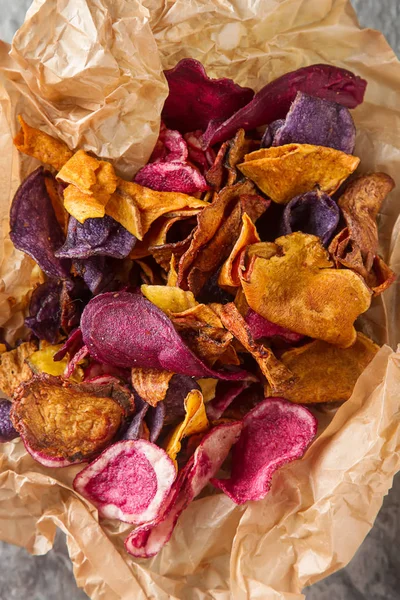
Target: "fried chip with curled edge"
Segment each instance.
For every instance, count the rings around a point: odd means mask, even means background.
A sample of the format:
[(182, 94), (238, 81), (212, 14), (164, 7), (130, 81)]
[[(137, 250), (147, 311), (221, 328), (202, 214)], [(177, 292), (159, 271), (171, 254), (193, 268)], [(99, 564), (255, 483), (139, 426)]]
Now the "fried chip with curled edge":
[(173, 372), (148, 368), (132, 368), (131, 375), (131, 379), (132, 385), (141, 398), (154, 407), (160, 402), (163, 401), (167, 393), (170, 381), (174, 374)]
[(32, 127), (26, 123), (20, 114), (18, 120), (21, 126), (20, 130), (14, 138), (14, 144), (20, 152), (33, 157), (46, 164), (50, 165), (59, 171), (64, 165), (73, 155), (73, 153), (64, 142), (55, 138), (40, 130)]
[(197, 390), (192, 390), (185, 399), (184, 403), (186, 414), (184, 420), (173, 430), (166, 443), (165, 448), (166, 452), (176, 465), (176, 457), (181, 448), (181, 440), (185, 437), (206, 431), (209, 427), (208, 417), (207, 419), (202, 393)]
[(340, 186), (356, 169), (360, 163), (360, 159), (331, 148), (306, 144), (289, 144), (282, 146), (263, 149), (245, 155), (245, 161), (237, 166), (241, 172), (250, 179), (269, 197), (278, 204), (287, 204), (292, 198), (312, 190), (317, 186), (328, 194), (333, 194)]
[(27, 450), (37, 461), (46, 466), (59, 467), (89, 460), (99, 453), (112, 442), (126, 419), (134, 410), (133, 398), (127, 389), (114, 383), (99, 385), (85, 383), (75, 384), (50, 375), (42, 374), (34, 377), (20, 386), (16, 392), (11, 417), (15, 429), (19, 432)]
[(133, 235), (135, 235), (140, 241), (150, 228), (153, 222), (162, 215), (176, 211), (190, 210), (207, 207), (208, 203), (183, 193), (155, 191), (140, 185), (134, 182), (125, 181), (120, 179), (117, 188), (106, 205), (106, 214), (112, 217), (129, 231)]
[(9, 397), (12, 397), (15, 389), (23, 382), (29, 380), (33, 374), (32, 370), (25, 360), (38, 350), (38, 346), (37, 342), (33, 341), (23, 343), (12, 351), (4, 352), (0, 355), (0, 390)]
[(150, 285), (143, 284), (141, 287), (142, 294), (150, 301), (167, 314), (171, 312), (178, 313), (182, 312), (194, 307), (198, 304), (191, 291), (185, 291), (177, 287), (172, 286)]
[(298, 348), (294, 348), (286, 352), (281, 356), (281, 360), (295, 375), (296, 379), (292, 386), (284, 390), (285, 398), (295, 403), (304, 404), (332, 402), (343, 402), (350, 398), (357, 380), (380, 348), (366, 336), (358, 331), (356, 340), (353, 345), (345, 349), (317, 340)]
[(240, 278), (239, 273), (241, 253), (247, 246), (261, 241), (253, 221), (250, 218), (247, 213), (243, 213), (242, 218), (242, 227), (238, 238), (229, 256), (221, 268), (218, 280), (218, 285), (229, 289), (240, 287)]
[[(256, 253), (251, 254), (252, 246), (249, 247), (245, 257), (246, 271), (241, 275), (243, 289), (250, 308), (270, 321), (298, 333), (346, 348), (352, 345), (356, 339), (356, 332), (353, 324), (357, 317), (369, 308), (371, 300), (371, 292), (360, 277), (350, 270), (336, 270), (317, 236), (296, 232), (279, 238), (274, 243), (257, 244)], [(262, 257), (262, 246), (266, 247), (265, 258)]]

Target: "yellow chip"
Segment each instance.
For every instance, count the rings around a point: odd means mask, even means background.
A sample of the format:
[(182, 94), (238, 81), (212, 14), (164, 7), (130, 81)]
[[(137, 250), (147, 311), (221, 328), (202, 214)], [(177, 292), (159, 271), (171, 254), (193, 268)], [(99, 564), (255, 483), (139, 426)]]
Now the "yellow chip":
[(169, 385), (174, 373), (169, 371), (162, 371), (150, 368), (133, 368), (131, 371), (131, 377), (132, 385), (142, 399), (152, 406), (154, 407), (165, 398)]
[[(39, 374), (44, 373), (55, 376), (63, 376), (64, 372), (68, 365), (69, 360), (67, 356), (59, 361), (54, 361), (54, 355), (62, 348), (62, 344), (58, 345), (45, 345), (39, 350), (30, 355), (26, 362), (35, 374)], [(77, 367), (69, 379), (76, 382), (81, 382), (83, 378), (83, 372), (81, 368)]]
[(231, 288), (240, 287), (240, 280), (239, 273), (241, 252), (249, 245), (254, 244), (261, 241), (254, 223), (245, 212), (242, 216), (242, 226), (240, 234), (228, 258), (222, 266), (218, 280), (218, 286)]
[(33, 157), (44, 163), (52, 166), (58, 171), (62, 168), (65, 163), (72, 157), (73, 153), (64, 142), (53, 137), (44, 132), (29, 126), (19, 114), (18, 119), (21, 126), (20, 130), (14, 139), (14, 144), (20, 152)]
[(76, 187), (73, 185), (69, 185), (64, 191), (64, 207), (69, 214), (82, 223), (89, 218), (99, 218), (105, 216), (105, 206), (94, 197), (82, 192)]
[(210, 401), (215, 398), (216, 393), (216, 389), (218, 381), (217, 379), (209, 378), (202, 378), (197, 380), (198, 385), (200, 386), (203, 397), (204, 402), (206, 403)]
[(177, 287), (154, 285), (141, 285), (141, 291), (145, 297), (165, 313), (169, 315), (169, 312), (180, 313), (194, 307), (198, 304), (196, 301), (192, 292), (185, 291)]
[(209, 427), (209, 423), (207, 418), (202, 394), (197, 390), (192, 390), (185, 399), (184, 404), (186, 413), (185, 418), (173, 431), (169, 437), (165, 447), (167, 453), (177, 466), (176, 457), (181, 448), (181, 442), (183, 438), (206, 431)]
[(269, 197), (276, 203), (285, 204), (298, 195), (313, 190), (317, 185), (323, 191), (329, 194), (334, 193), (340, 186), (359, 165), (360, 159), (332, 148), (303, 144), (290, 144), (282, 146), (259, 150), (245, 156), (245, 161), (237, 166), (243, 174), (250, 179)]

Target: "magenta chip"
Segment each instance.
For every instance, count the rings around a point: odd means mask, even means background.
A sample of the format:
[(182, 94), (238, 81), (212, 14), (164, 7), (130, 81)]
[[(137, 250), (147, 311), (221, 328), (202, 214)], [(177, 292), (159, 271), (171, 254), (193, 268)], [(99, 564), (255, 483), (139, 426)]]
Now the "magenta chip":
[(163, 449), (145, 440), (126, 440), (114, 444), (108, 448), (95, 460), (75, 477), (73, 484), (75, 490), (95, 505), (102, 517), (120, 520), (127, 523), (138, 524), (144, 523), (154, 519), (162, 508), (169, 494), (176, 477), (176, 470), (174, 464)]
[(281, 398), (267, 398), (247, 414), (243, 420), (243, 429), (239, 440), (232, 450), (232, 470), (230, 479), (212, 479), (212, 483), (223, 491), (237, 504), (242, 504), (248, 501), (255, 501), (264, 498), (270, 489), (272, 477), (275, 471), (284, 465), (296, 459), (301, 458), (316, 434), (317, 428), (317, 421), (310, 411), (300, 405), (291, 403)]
[(149, 163), (139, 170), (135, 177), (135, 182), (142, 186), (158, 191), (178, 192), (188, 194), (192, 194), (208, 190), (209, 186), (201, 173), (194, 167), (186, 163), (174, 161), (176, 162), (161, 162)]
[(254, 339), (280, 337), (290, 343), (296, 343), (305, 338), (305, 336), (278, 325), (266, 319), (251, 309), (249, 309), (245, 317), (246, 322)]

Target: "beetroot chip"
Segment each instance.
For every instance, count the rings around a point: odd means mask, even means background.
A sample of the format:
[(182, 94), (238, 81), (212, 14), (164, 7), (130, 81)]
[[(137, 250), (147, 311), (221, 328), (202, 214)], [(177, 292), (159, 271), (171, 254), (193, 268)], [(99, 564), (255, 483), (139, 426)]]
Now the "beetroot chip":
[(232, 459), (232, 471), (230, 479), (213, 479), (211, 482), (226, 493), (236, 504), (242, 504), (251, 500), (255, 501), (264, 498), (270, 489), (272, 477), (275, 471), (289, 462), (302, 457), (317, 432), (317, 422), (315, 418), (307, 409), (300, 405), (295, 405), (281, 398), (267, 398), (246, 415), (243, 420), (243, 429), (238, 442), (233, 448)]
[(124, 368), (137, 367), (158, 369), (195, 377), (211, 377), (230, 380), (245, 380), (252, 377), (244, 370), (228, 371), (215, 371), (204, 364), (184, 343), (178, 334), (169, 318), (158, 308), (141, 295), (127, 292), (113, 293), (109, 292), (92, 299), (85, 308), (81, 321), (82, 335), (92, 357), (102, 363)]
[(206, 404), (206, 410), (207, 416), (210, 421), (214, 421), (220, 418), (225, 411), (240, 394), (249, 386), (249, 382), (229, 382), (221, 381), (217, 383), (215, 399), (214, 398)]
[(188, 194), (193, 194), (197, 192), (202, 192), (208, 190), (208, 185), (202, 174), (195, 168), (187, 163), (177, 162), (165, 162), (149, 163), (139, 170), (135, 177), (135, 182), (140, 185), (158, 191), (178, 192)]
[(13, 199), (10, 211), (10, 237), (15, 247), (32, 257), (47, 275), (57, 278), (63, 278), (68, 276), (70, 268), (70, 261), (55, 257), (55, 251), (63, 244), (65, 236), (57, 220), (51, 200), (46, 185), (46, 178), (54, 178), (41, 167), (28, 176), (18, 189)]
[(146, 523), (156, 517), (166, 500), (176, 477), (176, 470), (173, 463), (164, 450), (145, 440), (125, 440), (114, 444), (103, 452), (98, 458), (76, 476), (73, 484), (75, 490), (94, 504), (102, 517), (115, 519), (134, 524)]
[(238, 440), (242, 427), (240, 422), (224, 424), (214, 428), (203, 438), (192, 457), (179, 474), (163, 510), (162, 509), (152, 522), (143, 525), (132, 532), (125, 541), (126, 550), (135, 557), (147, 558), (156, 555), (169, 540), (180, 515), (188, 505), (202, 490), (214, 474), (218, 471), (225, 459), (232, 445)]
[(188, 154), (188, 160), (199, 168), (204, 175), (214, 163), (216, 158), (216, 154), (212, 148), (205, 150), (203, 150), (201, 142), (203, 133), (200, 129), (195, 131), (186, 133), (184, 137), (187, 144)]
[(244, 88), (236, 84), (231, 80), (226, 78), (218, 79), (212, 79), (208, 77), (202, 64), (198, 61), (190, 58), (181, 60), (174, 68), (164, 71), (169, 87), (169, 94), (165, 102), (162, 113), (162, 117), (167, 126), (185, 133), (198, 129), (205, 130), (211, 120), (224, 121), (241, 108), (249, 103), (254, 95), (254, 91), (249, 88)]
[(107, 215), (100, 218), (88, 218), (82, 225), (73, 217), (69, 219), (67, 237), (65, 243), (55, 254), (57, 258), (64, 258), (87, 259), (95, 255), (108, 256), (118, 259), (122, 259), (129, 255), (133, 248), (136, 242), (136, 238), (112, 218)]
[(251, 309), (249, 309), (245, 317), (246, 322), (254, 339), (280, 337), (290, 343), (295, 343), (306, 337), (302, 335), (280, 326), (266, 319)]
[(165, 162), (171, 162), (175, 161), (184, 162), (188, 159), (188, 148), (185, 140), (181, 134), (175, 130), (168, 129), (162, 124), (157, 142), (149, 161), (150, 163)]
[(299, 231), (318, 236), (321, 240), (322, 244), (328, 245), (339, 223), (340, 215), (340, 210), (336, 202), (328, 195), (323, 192), (316, 190), (293, 198), (285, 207), (283, 214), (280, 235), (287, 235)]
[(330, 147), (349, 154), (354, 153), (356, 130), (353, 119), (348, 108), (340, 104), (298, 92), (284, 123), (275, 133), (272, 146), (280, 146), (293, 143), (309, 144), (319, 146)]
[(53, 360), (58, 361), (62, 360), (68, 352), (70, 359), (82, 348), (83, 344), (82, 333), (80, 328), (76, 328), (70, 335), (58, 352), (54, 355)]
[(107, 290), (115, 277), (115, 260), (110, 257), (102, 256), (92, 256), (85, 259), (74, 259), (73, 264), (76, 273), (81, 276), (87, 286), (94, 296), (95, 295)]
[(347, 70), (324, 64), (317, 64), (308, 66), (286, 74), (264, 86), (247, 105), (240, 109), (223, 123), (217, 121), (211, 122), (203, 138), (203, 147), (212, 146), (218, 142), (224, 141), (233, 137), (238, 129), (242, 128), (248, 131), (286, 117), (291, 105), (299, 91), (323, 99), (340, 104), (349, 108), (354, 108), (363, 102), (367, 82)]

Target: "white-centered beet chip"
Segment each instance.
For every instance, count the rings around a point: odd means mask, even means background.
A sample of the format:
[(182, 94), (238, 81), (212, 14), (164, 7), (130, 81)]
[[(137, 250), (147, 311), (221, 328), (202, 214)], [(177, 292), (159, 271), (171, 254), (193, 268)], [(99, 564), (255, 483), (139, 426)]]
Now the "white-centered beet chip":
[(179, 516), (188, 505), (202, 490), (209, 481), (217, 472), (224, 461), (232, 445), (236, 443), (239, 438), (242, 427), (242, 422), (233, 422), (215, 427), (203, 438), (192, 457), (180, 473), (163, 508), (154, 520), (134, 530), (125, 541), (125, 546), (128, 552), (136, 557), (148, 558), (157, 554), (165, 544), (169, 541)]
[(255, 501), (264, 498), (270, 489), (272, 477), (275, 471), (287, 463), (302, 457), (317, 431), (317, 422), (315, 418), (307, 409), (300, 405), (295, 405), (282, 398), (267, 398), (246, 415), (243, 420), (243, 429), (239, 440), (233, 449), (232, 458), (232, 470), (230, 479), (212, 479), (211, 483), (222, 490), (237, 504), (242, 504), (251, 500)]
[(125, 440), (114, 444), (103, 452), (98, 458), (76, 476), (73, 485), (75, 490), (94, 504), (97, 508), (101, 516), (134, 524), (140, 524), (150, 521), (156, 517), (164, 506), (176, 477), (176, 470), (174, 464), (163, 449), (143, 439), (137, 440)]

